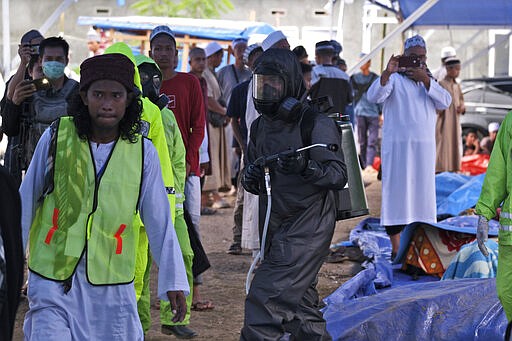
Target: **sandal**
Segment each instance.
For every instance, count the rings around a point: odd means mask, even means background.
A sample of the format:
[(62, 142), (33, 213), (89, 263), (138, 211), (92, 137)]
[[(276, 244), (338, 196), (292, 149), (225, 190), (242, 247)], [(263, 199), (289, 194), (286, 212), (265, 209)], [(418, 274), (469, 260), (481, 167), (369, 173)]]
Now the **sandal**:
[(199, 301), (191, 304), (191, 310), (197, 311), (201, 311), (210, 310), (214, 309), (214, 306), (212, 302), (207, 300), (203, 301)]

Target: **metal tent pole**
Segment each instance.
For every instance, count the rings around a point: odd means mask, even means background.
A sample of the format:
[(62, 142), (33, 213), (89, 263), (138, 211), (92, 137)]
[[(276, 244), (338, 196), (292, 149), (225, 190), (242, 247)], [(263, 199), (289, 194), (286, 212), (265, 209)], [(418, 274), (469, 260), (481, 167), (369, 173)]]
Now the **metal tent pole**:
[(10, 32), (9, 9), (9, 0), (2, 0), (2, 26), (3, 34), (2, 32), (3, 52), (3, 74), (5, 80), (8, 76), (11, 70), (10, 57)]
[[(74, 2), (78, 2), (78, 0), (63, 0), (62, 2), (46, 20), (40, 27), (38, 30), (44, 36), (45, 34), (49, 29), (55, 22), (64, 11)], [(16, 55), (9, 64), (10, 65), (18, 63), (20, 59), (18, 55)], [(1, 0), (4, 2), (8, 2), (8, 0)], [(6, 31), (4, 28), (4, 36)], [(4, 22), (5, 24), (5, 20), (4, 18)], [(5, 59), (5, 55), (4, 53), (4, 57)]]
[(377, 54), (378, 51), (388, 45), (395, 37), (399, 35), (409, 27), (413, 23), (425, 13), (440, 0), (428, 0), (422, 5), (406, 19), (398, 26), (386, 37), (371, 51), (364, 57), (357, 62), (353, 67), (348, 70), (348, 74), (351, 75), (357, 70), (365, 63)]

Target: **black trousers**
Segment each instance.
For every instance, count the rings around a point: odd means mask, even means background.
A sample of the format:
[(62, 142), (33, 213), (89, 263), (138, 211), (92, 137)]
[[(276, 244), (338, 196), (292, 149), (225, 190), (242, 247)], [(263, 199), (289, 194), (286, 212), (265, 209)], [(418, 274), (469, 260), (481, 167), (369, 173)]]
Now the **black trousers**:
[(24, 254), (22, 245), (21, 224), (21, 201), (18, 192), (18, 185), (16, 182), (4, 167), (0, 165), (0, 235), (3, 241), (5, 260), (5, 271), (6, 286), (3, 291), (0, 286), (0, 340), (11, 340), (18, 306), (21, 289), (23, 284), (24, 262)]
[(332, 340), (326, 330), (326, 323), (319, 309), (319, 297), (316, 288), (318, 272), (328, 253), (335, 225), (334, 210), (329, 213), (323, 211), (324, 207), (317, 210), (322, 212), (316, 216), (310, 213), (304, 213), (292, 222), (277, 221), (271, 217), (270, 226), (276, 227), (275, 232), (269, 234), (267, 238), (268, 247), (263, 261), (256, 271), (245, 304), (245, 318), (240, 340), (253, 341), (262, 340), (279, 340), (285, 331), (292, 335), (291, 340)]

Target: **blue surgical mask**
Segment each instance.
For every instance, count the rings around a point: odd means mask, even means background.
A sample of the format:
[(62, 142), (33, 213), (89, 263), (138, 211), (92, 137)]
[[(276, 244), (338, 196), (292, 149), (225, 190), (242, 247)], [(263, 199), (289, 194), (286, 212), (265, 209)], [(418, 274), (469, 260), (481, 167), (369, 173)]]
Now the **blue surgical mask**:
[(66, 65), (60, 62), (56, 61), (46, 61), (42, 63), (42, 67), (44, 75), (50, 79), (57, 79), (63, 76), (64, 74), (64, 70)]

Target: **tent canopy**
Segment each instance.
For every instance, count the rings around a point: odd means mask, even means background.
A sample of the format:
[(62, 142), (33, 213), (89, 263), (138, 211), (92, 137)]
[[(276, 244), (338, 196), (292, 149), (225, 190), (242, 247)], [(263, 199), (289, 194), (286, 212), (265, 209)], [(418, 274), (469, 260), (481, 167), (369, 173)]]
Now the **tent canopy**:
[(243, 37), (248, 37), (253, 34), (262, 34), (266, 35), (276, 30), (272, 26), (261, 22), (224, 20), (204, 19), (178, 18), (143, 16), (109, 17), (91, 17), (79, 16), (77, 23), (80, 25), (87, 25), (106, 30), (112, 29), (122, 33), (139, 35), (144, 34), (159, 25), (168, 25), (178, 37), (183, 37), (187, 36), (195, 38), (226, 41), (230, 41), (236, 38)]
[[(512, 1), (508, 0), (441, 0), (414, 22), (412, 26), (465, 26), (469, 27), (482, 26), (496, 27), (497, 26), (512, 26)], [(401, 12), (404, 18), (408, 17), (426, 1), (424, 0), (398, 0)]]
[[(163, 25), (168, 25), (173, 31), (176, 37), (176, 43), (182, 43), (182, 47), (179, 47), (181, 54), (178, 67), (181, 71), (186, 71), (187, 67), (187, 63), (181, 63), (182, 60), (187, 61), (190, 49), (196, 44), (205, 44), (212, 41), (216, 41), (225, 46), (234, 39), (242, 37), (249, 39), (252, 36), (265, 36), (274, 31), (274, 27), (262, 22), (230, 20), (199, 19), (185, 18), (177, 18), (146, 16), (104, 17), (92, 17), (80, 16), (77, 21), (77, 25), (87, 25), (105, 31), (111, 31), (114, 41), (131, 41), (136, 40), (140, 41), (139, 53), (144, 53), (148, 50), (150, 33), (156, 26)], [(230, 53), (229, 52), (225, 63), (229, 64)]]
[[(508, 28), (512, 27), (512, 0), (476, 0), (392, 0), (396, 8), (399, 7), (399, 11), (403, 19), (401, 23), (382, 39), (377, 46), (348, 70), (349, 75), (353, 74), (362, 65), (375, 56), (379, 50), (386, 47), (389, 43), (410, 27), (437, 27), (442, 26), (447, 27), (470, 28), (475, 29), (482, 28)], [(378, 0), (368, 0), (371, 2), (394, 13), (398, 13), (395, 8), (391, 8), (385, 5)], [(487, 47), (489, 50), (492, 46)]]

